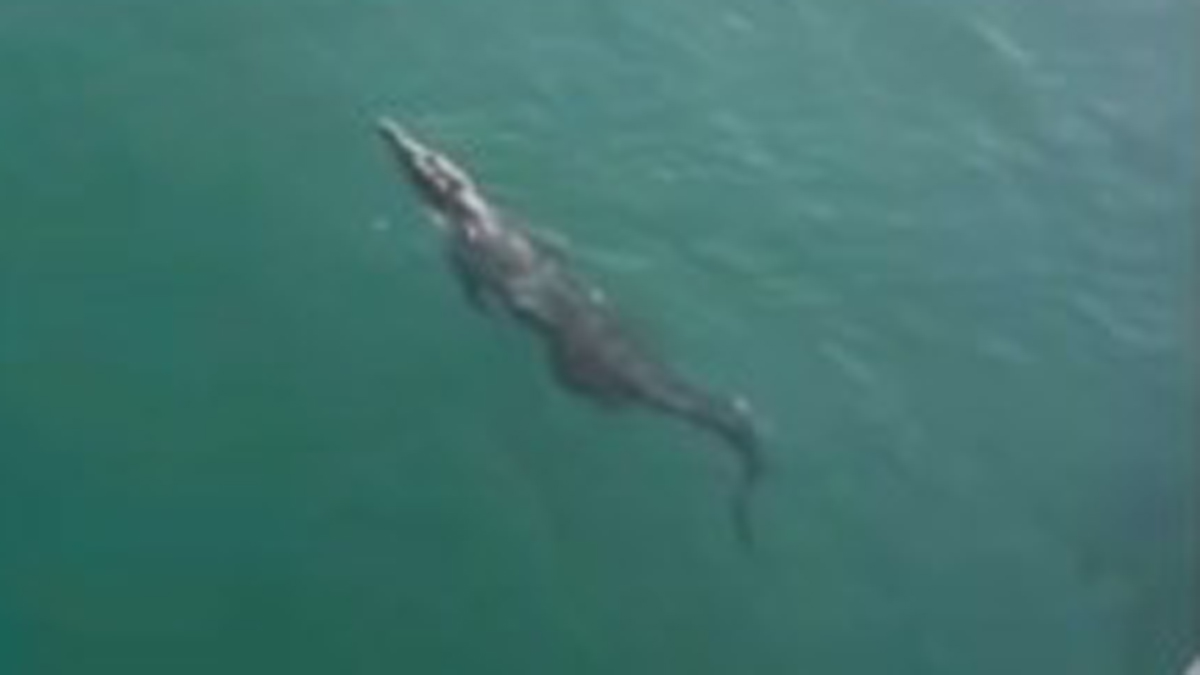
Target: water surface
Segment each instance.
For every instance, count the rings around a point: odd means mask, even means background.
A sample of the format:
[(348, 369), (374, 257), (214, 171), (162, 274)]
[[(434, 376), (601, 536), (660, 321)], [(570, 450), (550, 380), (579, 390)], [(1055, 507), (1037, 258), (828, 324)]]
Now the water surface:
[[(1092, 3), (649, 0), (479, 3), (379, 0), (170, 3), (9, 0), (0, 14), (0, 570), (0, 670), (15, 673), (639, 673), (1138, 674), (1180, 672), (1197, 647), (1195, 226), (1199, 113), (1193, 7), (1182, 0), (1096, 0)], [(517, 331), (470, 314), (411, 195), (397, 184), (369, 126), (379, 113), (399, 117), (476, 169), (496, 199), (518, 217), (568, 237), (577, 260), (662, 351), (713, 385), (749, 395), (769, 431), (774, 473), (757, 507), (762, 550), (750, 560), (737, 547), (724, 510), (734, 469), (706, 438), (657, 418), (603, 415), (555, 390), (533, 345)]]

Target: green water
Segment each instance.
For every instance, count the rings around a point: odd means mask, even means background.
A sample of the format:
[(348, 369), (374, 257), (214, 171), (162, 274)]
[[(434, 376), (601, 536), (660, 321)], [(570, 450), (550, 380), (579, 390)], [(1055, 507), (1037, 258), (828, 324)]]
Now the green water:
[[(1178, 673), (1199, 647), (1195, 271), (1200, 102), (1194, 7), (1184, 0), (1096, 0), (1086, 3), (913, 0), (483, 2), (378, 0), (167, 3), (142, 0), (8, 0), (0, 12), (0, 673), (415, 673), (1081, 675)], [(736, 545), (725, 508), (734, 468), (710, 440), (662, 419), (600, 413), (554, 389), (535, 348), (518, 329), (471, 314), (444, 268), (433, 232), (387, 162), (369, 125), (379, 113), (399, 117), (476, 170), (493, 196), (518, 216), (568, 238), (578, 265), (607, 289), (647, 338), (698, 379), (752, 398), (768, 434), (773, 470), (755, 509), (761, 547), (749, 558)]]

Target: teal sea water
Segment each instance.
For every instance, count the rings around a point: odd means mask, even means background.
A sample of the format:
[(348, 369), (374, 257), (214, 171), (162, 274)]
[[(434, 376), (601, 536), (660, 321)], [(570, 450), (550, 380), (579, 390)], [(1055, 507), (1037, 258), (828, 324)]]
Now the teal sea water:
[[(1011, 1), (653, 0), (514, 2), (9, 0), (0, 9), (0, 673), (41, 674), (396, 673), (1096, 675), (1180, 673), (1200, 647), (1195, 280), (1200, 98), (1195, 5), (1184, 0)], [(647, 339), (700, 380), (752, 398), (769, 437), (771, 474), (754, 508), (761, 547), (750, 557), (737, 546), (725, 511), (735, 469), (711, 440), (665, 419), (601, 413), (555, 389), (534, 345), (516, 328), (471, 314), (444, 268), (435, 236), (409, 191), (397, 182), (370, 126), (379, 113), (397, 116), (474, 169), (511, 214), (567, 238), (578, 265), (612, 295)]]

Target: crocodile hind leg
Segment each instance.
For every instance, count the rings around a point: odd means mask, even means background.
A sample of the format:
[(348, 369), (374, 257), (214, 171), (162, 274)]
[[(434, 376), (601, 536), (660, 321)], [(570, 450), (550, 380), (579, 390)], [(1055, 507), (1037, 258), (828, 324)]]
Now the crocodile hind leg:
[(631, 401), (631, 390), (621, 377), (603, 360), (577, 350), (572, 349), (570, 345), (561, 341), (556, 341), (549, 346), (550, 363), (553, 375), (560, 386), (576, 395), (587, 398), (604, 409), (615, 410), (628, 405)]

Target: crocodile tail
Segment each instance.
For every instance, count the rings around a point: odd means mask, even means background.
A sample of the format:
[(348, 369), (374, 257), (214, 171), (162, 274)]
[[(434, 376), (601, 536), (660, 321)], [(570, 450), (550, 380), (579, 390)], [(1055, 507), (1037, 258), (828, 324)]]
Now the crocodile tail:
[(750, 415), (750, 408), (743, 398), (717, 401), (706, 425), (723, 439), (728, 447), (736, 453), (740, 467), (740, 475), (732, 499), (732, 514), (739, 539), (745, 547), (753, 549), (755, 542), (752, 513), (752, 501), (765, 469), (759, 433)]
[(765, 470), (765, 466), (760, 435), (752, 417), (750, 405), (742, 397), (722, 398), (711, 397), (689, 388), (678, 387), (669, 396), (655, 397), (653, 405), (667, 413), (676, 415), (719, 437), (727, 448), (736, 454), (740, 469), (738, 482), (732, 497), (732, 518), (739, 539), (748, 549), (753, 547), (755, 541), (752, 518), (752, 501)]

